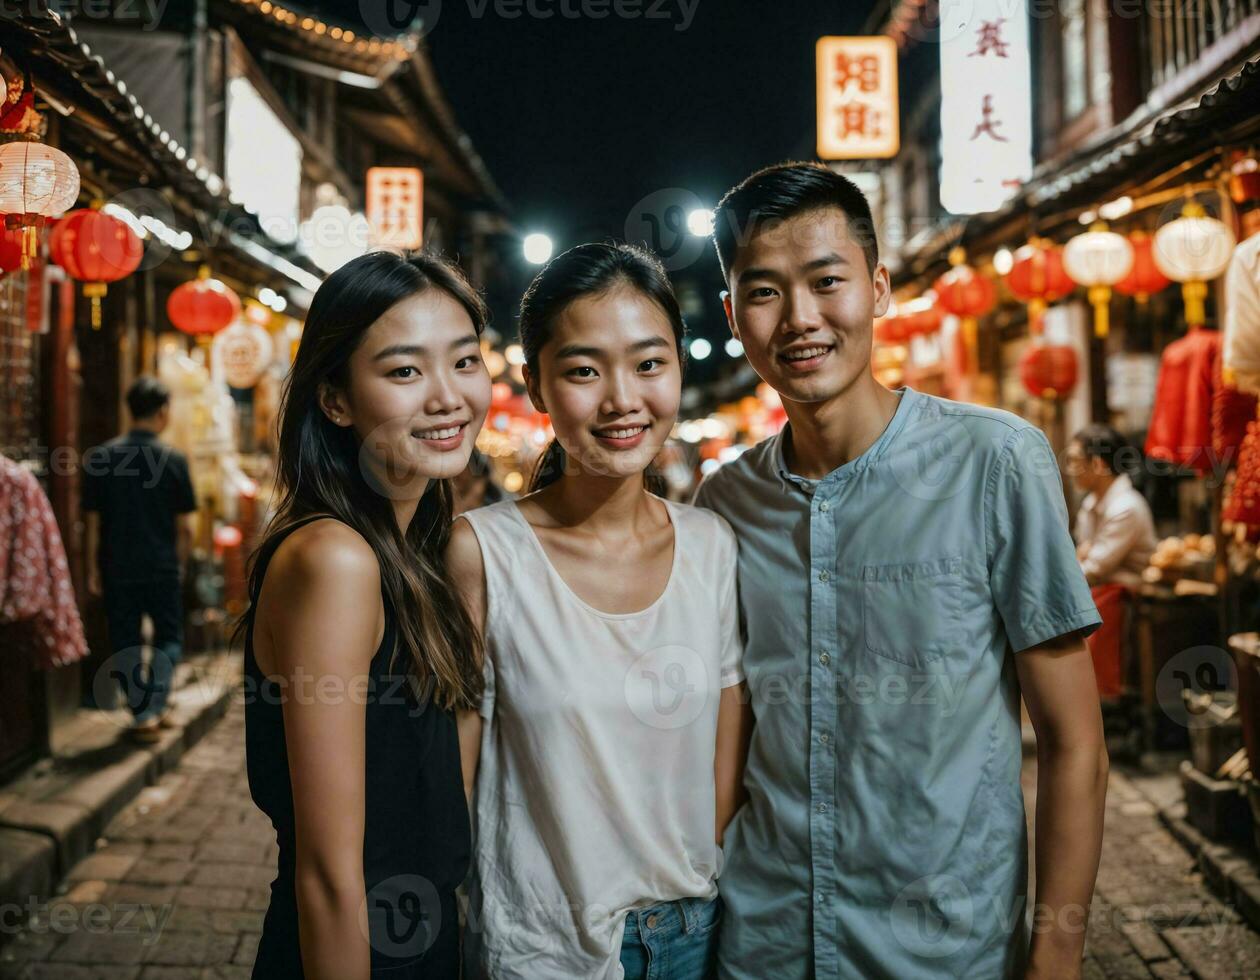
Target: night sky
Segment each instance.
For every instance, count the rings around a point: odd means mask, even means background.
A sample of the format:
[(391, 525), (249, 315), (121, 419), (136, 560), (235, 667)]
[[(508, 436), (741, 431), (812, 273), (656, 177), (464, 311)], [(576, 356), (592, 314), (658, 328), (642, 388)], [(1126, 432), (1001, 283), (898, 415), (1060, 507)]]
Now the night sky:
[(819, 36), (859, 31), (870, 2), (814, 2), (803, 0), (642, 0), (641, 11), (658, 5), (662, 18), (567, 18), (560, 10), (582, 10), (583, 0), (536, 0), (537, 8), (556, 11), (546, 21), (527, 16), (524, 3), (501, 5), (504, 11), (521, 10), (515, 20), (496, 13), (496, 0), (324, 0), (313, 4), (331, 16), (372, 26), (391, 2), (395, 13), (438, 8), (439, 13), (428, 40), (436, 70), (458, 117), (513, 207), (513, 218), (522, 230), (546, 230), (561, 249), (584, 240), (626, 236), (626, 219), (645, 196), (666, 188), (687, 189), (710, 208), (728, 187), (757, 166), (814, 153), (814, 43)]

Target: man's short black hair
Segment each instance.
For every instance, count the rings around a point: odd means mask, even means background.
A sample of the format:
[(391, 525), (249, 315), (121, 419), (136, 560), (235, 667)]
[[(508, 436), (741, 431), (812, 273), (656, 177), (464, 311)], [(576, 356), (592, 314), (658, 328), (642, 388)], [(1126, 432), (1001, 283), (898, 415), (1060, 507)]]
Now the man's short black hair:
[(1113, 427), (1098, 422), (1082, 428), (1074, 437), (1074, 441), (1078, 443), (1087, 458), (1101, 458), (1106, 462), (1112, 473), (1118, 475), (1125, 472), (1124, 461), (1125, 452), (1129, 447), (1128, 441)]
[(138, 378), (131, 384), (126, 395), (127, 404), (133, 420), (140, 421), (149, 419), (156, 415), (170, 401), (170, 391), (163, 382), (154, 377), (145, 375)]
[(850, 233), (863, 250), (869, 272), (873, 273), (879, 259), (877, 242), (869, 204), (861, 190), (850, 180), (820, 163), (786, 162), (759, 170), (728, 191), (719, 203), (715, 213), (713, 238), (723, 273), (729, 283), (730, 271), (739, 250), (764, 223), (782, 221), (809, 212), (836, 207), (846, 215)]

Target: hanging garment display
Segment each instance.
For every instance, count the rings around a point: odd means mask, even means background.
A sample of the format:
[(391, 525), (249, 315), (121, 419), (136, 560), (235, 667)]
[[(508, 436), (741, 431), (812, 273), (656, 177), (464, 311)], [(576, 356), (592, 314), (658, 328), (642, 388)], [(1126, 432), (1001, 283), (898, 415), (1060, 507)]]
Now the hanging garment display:
[(1197, 328), (1167, 346), (1161, 358), (1154, 403), (1145, 449), (1147, 456), (1190, 468), (1200, 474), (1210, 473), (1213, 467), (1211, 421), (1214, 385), (1213, 372), (1221, 342), (1220, 334), (1214, 330)]
[(73, 663), (85, 657), (87, 646), (60, 533), (50, 503), (33, 474), (0, 455), (0, 625), (24, 624), (17, 634), (37, 667), (45, 669)]

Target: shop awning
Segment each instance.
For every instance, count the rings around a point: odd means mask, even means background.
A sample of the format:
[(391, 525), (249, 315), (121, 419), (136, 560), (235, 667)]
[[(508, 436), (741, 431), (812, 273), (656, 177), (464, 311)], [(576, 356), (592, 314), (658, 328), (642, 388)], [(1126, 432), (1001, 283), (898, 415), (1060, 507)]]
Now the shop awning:
[(32, 0), (15, 14), (9, 7), (0, 12), (0, 47), (33, 70), (38, 93), (70, 113), (59, 120), (74, 145), (101, 158), (101, 166), (113, 183), (170, 189), (176, 206), (196, 215), (188, 230), (197, 240), (216, 248), (226, 248), (271, 279), (279, 275), (311, 291), (323, 276), (315, 265), (296, 248), (278, 243), (265, 232), (254, 213), (230, 200), (222, 177), (194, 158), (168, 134), (165, 142), (161, 125), (60, 15), (48, 8), (44, 0)]

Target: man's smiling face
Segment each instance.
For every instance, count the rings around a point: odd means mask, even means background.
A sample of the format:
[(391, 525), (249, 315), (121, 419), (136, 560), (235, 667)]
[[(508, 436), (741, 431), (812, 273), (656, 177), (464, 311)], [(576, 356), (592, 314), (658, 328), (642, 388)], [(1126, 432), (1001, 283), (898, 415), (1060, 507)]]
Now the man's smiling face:
[(742, 342), (746, 356), (759, 375), (786, 399), (805, 403), (827, 401), (847, 389), (870, 366), (873, 319), (886, 313), (890, 296), (889, 277), (882, 263), (870, 270), (861, 244), (852, 235), (848, 218), (840, 208), (830, 207), (813, 210), (759, 227), (739, 249), (729, 271), (728, 318), (735, 336)]

